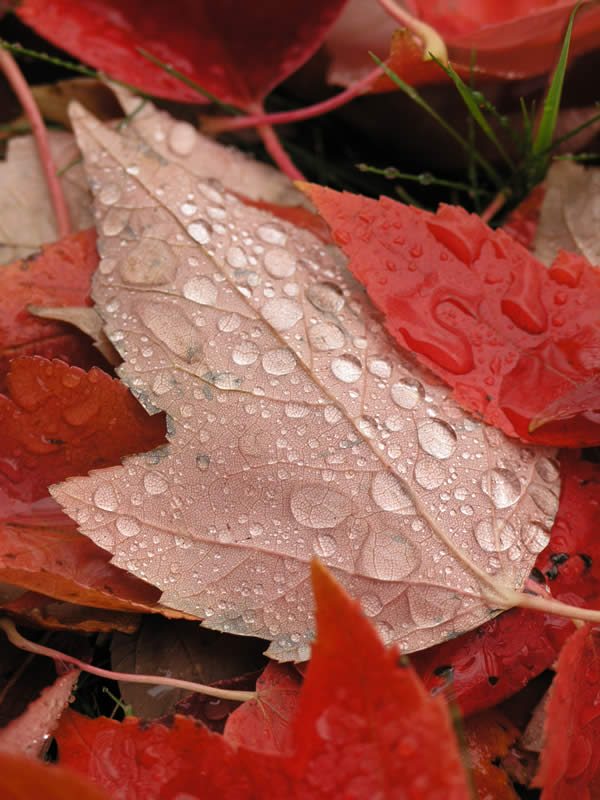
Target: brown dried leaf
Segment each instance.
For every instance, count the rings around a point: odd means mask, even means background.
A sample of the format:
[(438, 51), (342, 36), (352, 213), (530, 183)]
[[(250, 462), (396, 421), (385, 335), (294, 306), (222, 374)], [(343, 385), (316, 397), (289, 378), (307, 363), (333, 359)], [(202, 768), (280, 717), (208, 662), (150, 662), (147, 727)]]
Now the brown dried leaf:
[(129, 138), (118, 135), (77, 108), (73, 118), (96, 197), (102, 261), (94, 279), (93, 296), (109, 337), (125, 360), (118, 373), (151, 413), (163, 408), (169, 417), (169, 447), (125, 459), (123, 467), (104, 470), (53, 487), (53, 495), (96, 543), (114, 553), (112, 561), (162, 588), (164, 603), (198, 615), (209, 628), (272, 639), (268, 654), (277, 659), (305, 659), (314, 629), (308, 563), (316, 554), (363, 606), (386, 641), (396, 640), (407, 651), (426, 647), (477, 625), (511, 603), (545, 544), (558, 501), (558, 475), (548, 449), (523, 447), (466, 415), (448, 396), (449, 390), (393, 347), (363, 291), (345, 271), (339, 251), (328, 251), (309, 233), (243, 204), (213, 182), (202, 180)]
[[(54, 214), (33, 137), (24, 136), (11, 139), (8, 144), (6, 160), (0, 163), (0, 183), (2, 190), (0, 197), (0, 264), (6, 264), (35, 252), (43, 244), (55, 241), (58, 236)], [(60, 177), (73, 230), (82, 230), (93, 225), (90, 193), (82, 164), (74, 162), (81, 156), (72, 134), (52, 131), (49, 136), (51, 150), (58, 171), (74, 164)]]
[(600, 169), (587, 169), (580, 165), (569, 161), (559, 161), (552, 165), (548, 173), (546, 190), (534, 243), (534, 255), (549, 267), (561, 249), (582, 254), (593, 264), (600, 265), (600, 239), (598, 232), (600, 221)]

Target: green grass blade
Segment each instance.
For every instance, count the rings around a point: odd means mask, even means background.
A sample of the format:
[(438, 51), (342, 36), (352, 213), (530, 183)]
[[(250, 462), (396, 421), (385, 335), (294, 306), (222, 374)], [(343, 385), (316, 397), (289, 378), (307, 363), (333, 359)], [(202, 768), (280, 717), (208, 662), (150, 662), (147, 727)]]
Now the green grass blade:
[[(470, 184), (438, 178), (430, 173), (424, 173), (418, 174), (402, 172), (393, 167), (381, 168), (376, 167), (365, 164), (356, 164), (357, 168), (362, 172), (367, 172), (377, 174), (389, 179), (398, 179), (409, 180), (425, 186), (434, 185), (466, 192), (472, 194), (473, 188)], [(490, 194), (484, 190), (477, 190), (477, 194)]]
[(532, 151), (534, 155), (538, 155), (549, 150), (551, 146), (560, 105), (567, 63), (574, 18), (583, 0), (579, 0), (570, 15), (558, 63), (551, 84), (544, 102), (543, 112), (533, 146)]
[[(394, 84), (403, 91), (416, 103), (435, 119), (442, 128), (468, 153), (471, 149), (468, 141), (452, 126), (447, 123), (421, 96), (414, 88), (407, 84), (379, 59), (373, 52), (368, 53), (377, 65), (378, 64)], [(474, 153), (474, 157), (493, 183), (500, 189), (505, 186), (505, 182), (489, 161), (478, 153)]]
[(453, 82), (468, 110), (471, 116), (479, 125), (486, 135), (494, 145), (500, 155), (511, 169), (514, 169), (514, 163), (499, 140), (482, 113), (475, 94), (471, 88), (466, 85), (450, 64), (444, 65), (432, 55), (433, 60), (443, 69)]

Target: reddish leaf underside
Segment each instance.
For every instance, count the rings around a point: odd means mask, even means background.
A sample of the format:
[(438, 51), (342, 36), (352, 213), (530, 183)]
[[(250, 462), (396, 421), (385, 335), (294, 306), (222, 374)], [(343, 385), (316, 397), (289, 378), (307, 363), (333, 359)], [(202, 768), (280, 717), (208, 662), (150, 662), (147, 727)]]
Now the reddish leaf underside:
[(109, 800), (109, 796), (86, 780), (59, 767), (35, 762), (31, 758), (0, 753), (0, 796), (5, 800), (30, 800), (35, 797), (47, 800)]
[(600, 329), (596, 315), (600, 299), (600, 275), (584, 258), (562, 252), (548, 270), (502, 230), (492, 231), (477, 217), (457, 207), (442, 206), (436, 214), (405, 206), (384, 196), (378, 201), (313, 185), (300, 184), (331, 227), (336, 241), (350, 258), (349, 268), (365, 286), (372, 301), (386, 316), (386, 328), (398, 342), (453, 387), (456, 400), (467, 409), (481, 415), (485, 421), (527, 442), (573, 446), (600, 444), (599, 415), (579, 410), (566, 422), (558, 421), (529, 432), (529, 424), (548, 404), (586, 381), (600, 367)]
[(0, 296), (0, 391), (5, 391), (5, 378), (10, 360), (19, 355), (37, 355), (61, 359), (85, 368), (101, 363), (102, 359), (89, 340), (69, 325), (33, 316), (27, 310), (28, 304), (53, 307), (91, 305), (89, 294), (91, 277), (98, 265), (95, 230), (88, 230), (76, 233), (44, 247), (40, 253), (0, 268), (3, 290)]
[(542, 754), (540, 770), (533, 784), (543, 787), (542, 800), (562, 800), (566, 798), (589, 800), (600, 796), (600, 708), (600, 635), (598, 630), (586, 625), (575, 632), (561, 651), (557, 667), (557, 673), (552, 685), (544, 729), (546, 743)]
[(363, 797), (467, 800), (468, 794), (465, 775), (443, 698), (429, 696), (410, 667), (398, 666), (395, 649), (386, 649), (356, 603), (343, 592), (323, 568), (315, 566), (314, 577), (318, 631), (312, 657), (290, 732), (290, 752), (282, 755), (232, 747), (226, 739), (196, 726), (192, 720), (176, 717), (171, 726), (143, 724), (131, 717), (121, 724), (105, 719), (90, 720), (70, 712), (65, 716), (57, 733), (60, 763), (85, 774), (112, 793), (114, 798), (171, 800), (181, 791), (198, 800), (205, 797), (239, 798), (320, 798)]
[(23, 357), (12, 360), (7, 380), (10, 396), (0, 395), (0, 418), (2, 429), (0, 444), (0, 518), (8, 518), (17, 511), (16, 502), (29, 503), (48, 497), (47, 486), (70, 476), (84, 474), (91, 470), (120, 464), (122, 457), (135, 452), (146, 452), (165, 443), (165, 425), (163, 415), (149, 416), (122, 383), (95, 367), (87, 372), (58, 360), (51, 361), (38, 357)]
[(47, 39), (98, 69), (151, 94), (187, 102), (204, 102), (203, 96), (142, 56), (138, 51), (140, 47), (174, 68), (222, 101), (248, 109), (257, 106), (267, 93), (308, 59), (317, 48), (347, 0), (291, 0), (284, 4), (276, 0), (263, 0), (249, 5), (245, 0), (221, 0), (217, 4), (201, 0), (176, 0), (168, 4), (160, 0), (97, 0), (93, 3), (70, 0), (24, 0), (15, 10), (22, 20)]

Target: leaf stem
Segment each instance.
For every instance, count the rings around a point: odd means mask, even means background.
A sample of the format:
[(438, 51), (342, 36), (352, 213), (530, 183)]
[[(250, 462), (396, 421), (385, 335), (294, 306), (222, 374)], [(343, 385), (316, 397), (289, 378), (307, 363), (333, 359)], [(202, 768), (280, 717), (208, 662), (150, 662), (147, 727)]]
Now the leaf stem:
[(53, 649), (34, 643), (20, 635), (12, 621), (7, 618), (0, 618), (0, 627), (5, 633), (10, 642), (18, 648), (35, 654), (49, 657), (56, 660), (73, 664), (83, 671), (112, 680), (144, 684), (161, 685), (207, 695), (212, 697), (239, 702), (243, 702), (257, 698), (257, 693), (252, 691), (227, 690), (178, 679), (153, 675), (143, 675), (115, 672), (92, 666), (74, 657)]
[(41, 164), (45, 177), (55, 214), (59, 237), (63, 238), (72, 232), (68, 211), (50, 148), (48, 134), (41, 115), (34, 98), (14, 58), (6, 49), (0, 47), (0, 66), (20, 102), (25, 113), (30, 123), (37, 147)]
[(302, 174), (296, 167), (282, 146), (280, 141), (273, 128), (269, 125), (261, 125), (257, 129), (267, 151), (281, 171), (283, 172), (293, 181), (299, 180), (304, 182), (305, 178)]
[(211, 117), (203, 120), (202, 128), (204, 132), (214, 134), (264, 125), (275, 125), (302, 121), (331, 112), (366, 92), (375, 81), (384, 74), (380, 67), (376, 67), (363, 78), (345, 90), (328, 99), (307, 107), (288, 111), (273, 113), (259, 113), (237, 118), (225, 117)]

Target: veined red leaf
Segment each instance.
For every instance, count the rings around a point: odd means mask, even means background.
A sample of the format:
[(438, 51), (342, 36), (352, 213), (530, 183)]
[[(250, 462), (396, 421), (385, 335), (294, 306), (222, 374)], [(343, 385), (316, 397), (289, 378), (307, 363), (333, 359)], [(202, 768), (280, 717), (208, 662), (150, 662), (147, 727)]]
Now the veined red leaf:
[(243, 0), (221, 0), (217, 3), (189, 0), (177, 0), (169, 5), (159, 0), (97, 0), (93, 3), (68, 0), (23, 0), (15, 10), (22, 20), (55, 44), (109, 75), (152, 94), (188, 102), (203, 102), (202, 95), (146, 59), (137, 50), (142, 48), (177, 70), (222, 101), (244, 108), (254, 108), (270, 90), (295, 70), (314, 53), (347, 0), (292, 0), (283, 6), (278, 0), (265, 0), (250, 5)]
[(386, 649), (356, 603), (346, 595), (321, 566), (313, 570), (317, 610), (317, 638), (296, 713), (291, 724), (289, 750), (283, 754), (232, 747), (226, 739), (197, 726), (193, 721), (176, 716), (169, 727), (128, 718), (122, 723), (102, 719), (91, 720), (68, 711), (56, 732), (60, 763), (91, 778), (115, 799), (172, 800), (184, 793), (195, 800), (218, 797), (228, 800), (241, 797), (259, 800), (322, 799), (357, 797), (404, 798), (408, 800), (467, 800), (469, 795), (464, 771), (443, 697), (430, 697), (410, 667), (398, 662), (398, 652)]
[(598, 701), (600, 690), (600, 632), (587, 624), (574, 633), (561, 652), (546, 711), (545, 734), (545, 746), (542, 752), (540, 769), (533, 784), (543, 788), (542, 800), (562, 800), (573, 797), (583, 800), (592, 800), (600, 795), (600, 750), (597, 745), (600, 735), (600, 705)]
[(492, 231), (477, 217), (457, 207), (443, 206), (435, 215), (383, 197), (378, 201), (313, 185), (301, 185), (332, 228), (336, 241), (350, 258), (349, 267), (366, 288), (372, 301), (385, 314), (387, 331), (404, 347), (453, 387), (456, 400), (465, 408), (479, 414), (487, 422), (527, 442), (577, 446), (600, 443), (600, 424), (594, 411), (576, 413), (566, 424), (559, 420), (530, 432), (529, 425), (549, 403), (585, 382), (600, 366), (600, 327), (596, 316), (600, 298), (600, 275), (583, 257), (561, 253), (549, 270), (503, 231)]

